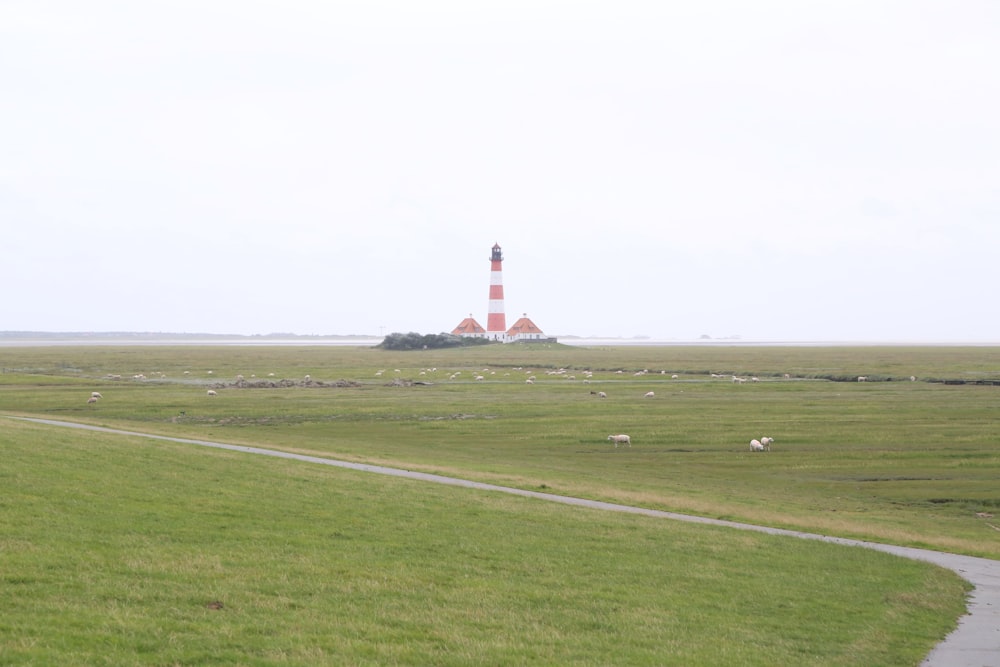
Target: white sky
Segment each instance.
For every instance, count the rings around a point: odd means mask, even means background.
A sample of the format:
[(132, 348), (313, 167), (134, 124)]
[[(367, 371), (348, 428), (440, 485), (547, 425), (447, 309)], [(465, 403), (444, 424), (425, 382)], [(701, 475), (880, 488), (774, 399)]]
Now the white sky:
[(695, 340), (700, 336), (799, 341), (1000, 341), (1000, 312), (995, 299), (1000, 273), (1000, 4), (993, 0), (663, 1), (598, 0), (456, 1), (0, 0), (0, 330), (341, 334), (449, 331), (469, 314), (486, 325), (491, 245), (502, 244), (508, 326), (525, 311), (547, 334)]

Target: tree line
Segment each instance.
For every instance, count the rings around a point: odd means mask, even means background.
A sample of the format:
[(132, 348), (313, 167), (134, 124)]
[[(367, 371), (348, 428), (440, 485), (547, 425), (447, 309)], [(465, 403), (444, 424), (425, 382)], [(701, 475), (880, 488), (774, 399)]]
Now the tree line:
[(482, 338), (473, 338), (444, 333), (436, 334), (421, 334), (414, 332), (407, 333), (392, 333), (387, 335), (377, 347), (389, 350), (410, 350), (437, 349), (468, 346), (490, 344), (490, 340)]

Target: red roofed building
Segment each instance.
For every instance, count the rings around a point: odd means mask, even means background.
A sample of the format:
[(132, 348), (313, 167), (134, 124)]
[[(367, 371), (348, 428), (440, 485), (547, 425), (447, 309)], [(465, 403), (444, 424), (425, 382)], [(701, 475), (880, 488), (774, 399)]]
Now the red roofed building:
[(546, 340), (547, 337), (538, 326), (531, 321), (526, 315), (519, 319), (507, 330), (506, 335), (508, 341), (513, 342), (531, 340)]
[(451, 333), (454, 335), (470, 337), (486, 337), (486, 331), (471, 315), (462, 321)]

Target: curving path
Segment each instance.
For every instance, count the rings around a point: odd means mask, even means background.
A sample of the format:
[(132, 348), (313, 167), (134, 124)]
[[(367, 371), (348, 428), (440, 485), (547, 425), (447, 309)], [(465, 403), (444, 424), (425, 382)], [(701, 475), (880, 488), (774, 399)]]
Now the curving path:
[(41, 418), (9, 417), (15, 419), (54, 426), (77, 428), (114, 434), (150, 438), (334, 466), (366, 472), (404, 477), (442, 484), (507, 493), (555, 502), (604, 510), (631, 513), (682, 521), (722, 526), (873, 549), (912, 559), (927, 561), (954, 571), (975, 586), (967, 601), (968, 615), (962, 617), (957, 627), (921, 662), (921, 667), (1000, 667), (1000, 561), (925, 550), (753, 525), (563, 496), (381, 466), (348, 462), (259, 448), (192, 439), (164, 436)]

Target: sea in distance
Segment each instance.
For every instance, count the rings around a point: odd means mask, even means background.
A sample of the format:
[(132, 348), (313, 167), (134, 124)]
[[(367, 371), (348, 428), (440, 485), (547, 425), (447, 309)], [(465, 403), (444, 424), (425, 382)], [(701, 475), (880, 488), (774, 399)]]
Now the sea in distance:
[[(373, 347), (382, 343), (383, 337), (374, 335), (307, 335), (285, 334), (249, 335), (125, 332), (36, 332), (0, 331), (0, 347), (95, 346), (343, 346)], [(552, 337), (559, 343), (572, 346), (593, 347), (637, 346), (703, 346), (724, 347), (728, 346), (807, 347), (864, 346), (912, 346), (993, 347), (1000, 346), (1000, 342), (970, 341), (867, 341), (857, 340), (845, 341), (823, 340), (808, 341), (784, 340), (751, 340), (738, 337), (684, 339), (658, 339), (646, 337), (587, 337), (567, 335)]]

